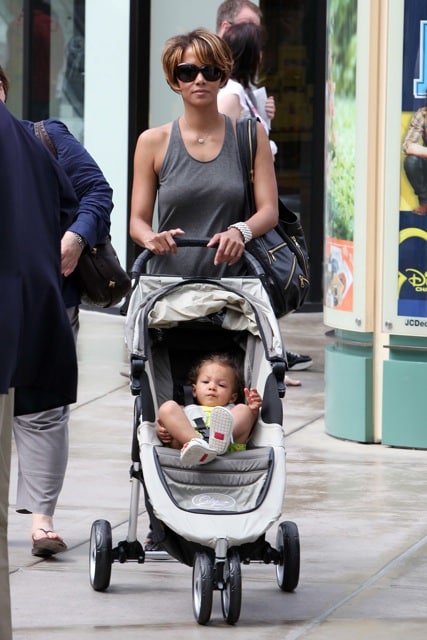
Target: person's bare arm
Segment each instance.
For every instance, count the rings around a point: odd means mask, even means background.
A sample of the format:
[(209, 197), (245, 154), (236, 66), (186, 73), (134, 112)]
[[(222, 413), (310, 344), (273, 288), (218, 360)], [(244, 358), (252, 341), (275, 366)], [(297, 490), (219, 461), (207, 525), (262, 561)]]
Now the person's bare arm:
[(229, 116), (233, 119), (238, 119), (241, 115), (242, 110), (239, 97), (237, 94), (222, 94), (220, 93), (217, 100), (218, 104), (218, 108), (219, 112)]
[(267, 117), (271, 120), (273, 120), (275, 116), (276, 111), (275, 100), (274, 96), (268, 96), (265, 105), (265, 110)]
[(172, 229), (158, 233), (152, 229), (153, 212), (157, 193), (158, 173), (168, 143), (169, 135), (167, 126), (145, 131), (139, 136), (134, 156), (134, 169), (131, 204), (130, 228), (129, 229), (131, 238), (138, 244), (150, 250), (155, 254), (176, 253), (177, 248), (173, 239), (175, 235), (180, 235), (184, 233), (182, 229)]
[(406, 150), (406, 154), (408, 155), (412, 155), (417, 156), (423, 158), (427, 158), (427, 147), (426, 147), (421, 144), (412, 142), (407, 144)]

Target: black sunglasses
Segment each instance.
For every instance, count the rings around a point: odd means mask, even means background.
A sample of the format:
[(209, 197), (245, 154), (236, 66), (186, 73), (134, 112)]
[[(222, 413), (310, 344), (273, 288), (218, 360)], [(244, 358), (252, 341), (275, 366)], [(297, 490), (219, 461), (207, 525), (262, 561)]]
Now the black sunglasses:
[(219, 80), (222, 75), (222, 71), (213, 65), (203, 65), (199, 67), (193, 64), (187, 63), (182, 63), (177, 66), (175, 72), (176, 78), (182, 82), (187, 83), (194, 81), (199, 73), (201, 73), (206, 81), (211, 82)]

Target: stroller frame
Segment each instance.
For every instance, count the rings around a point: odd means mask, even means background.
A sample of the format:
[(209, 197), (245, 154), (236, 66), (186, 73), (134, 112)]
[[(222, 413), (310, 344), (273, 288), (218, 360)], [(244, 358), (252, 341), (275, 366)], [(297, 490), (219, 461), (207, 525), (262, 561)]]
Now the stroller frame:
[[(275, 565), (278, 587), (287, 593), (295, 589), (299, 581), (300, 551), (298, 528), (292, 521), (280, 522), (274, 547), (265, 538), (265, 533), (280, 516), (285, 488), (285, 457), (282, 424), (283, 413), (281, 399), (285, 393), (284, 377), (286, 368), (286, 360), (279, 327), (259, 277), (209, 279), (143, 275), (143, 270), (152, 253), (145, 251), (139, 256), (132, 270), (134, 284), (128, 312), (126, 339), (130, 353), (130, 390), (135, 398), (130, 470), (131, 492), (127, 538), (113, 548), (111, 526), (107, 520), (94, 520), (91, 531), (89, 557), (90, 582), (95, 591), (104, 591), (110, 584), (112, 564), (128, 562), (144, 563), (147, 558), (156, 558), (160, 554), (144, 550), (137, 538), (137, 527), (141, 484), (144, 490), (145, 503), (153, 533), (153, 540), (160, 543), (165, 553), (193, 568), (192, 591), (194, 616), (199, 625), (208, 623), (211, 615), (213, 591), (220, 590), (223, 616), (228, 625), (239, 620), (241, 604), (241, 564), (256, 562)], [(187, 469), (180, 463), (178, 451), (161, 446), (155, 432), (157, 404), (155, 376), (150, 367), (157, 337), (170, 339), (168, 356), (185, 341), (176, 340), (176, 335), (190, 335), (192, 344), (199, 332), (201, 339), (209, 334), (209, 344), (219, 344), (222, 348), (205, 348), (205, 352), (234, 349), (242, 351), (245, 374), (252, 375), (252, 364), (263, 383), (263, 407), (246, 452), (229, 453), (202, 467)], [(208, 301), (208, 314), (189, 313), (204, 295)], [(182, 297), (189, 295), (190, 300), (183, 316)], [(237, 319), (237, 329), (231, 325), (241, 310), (244, 321)], [(207, 240), (190, 240), (191, 246), (200, 246)], [(227, 486), (228, 477), (237, 488)]]

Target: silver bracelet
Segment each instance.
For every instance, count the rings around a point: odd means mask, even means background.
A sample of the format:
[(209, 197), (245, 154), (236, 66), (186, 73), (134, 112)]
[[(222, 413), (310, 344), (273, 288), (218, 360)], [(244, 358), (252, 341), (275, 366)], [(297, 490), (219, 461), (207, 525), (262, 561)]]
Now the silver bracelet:
[(253, 235), (252, 231), (246, 222), (238, 222), (229, 226), (228, 229), (233, 228), (235, 228), (239, 230), (243, 238), (245, 244), (246, 244), (252, 240)]
[(72, 231), (73, 234), (76, 239), (82, 250), (82, 252), (85, 248), (87, 243), (86, 241), (81, 235), (76, 232)]

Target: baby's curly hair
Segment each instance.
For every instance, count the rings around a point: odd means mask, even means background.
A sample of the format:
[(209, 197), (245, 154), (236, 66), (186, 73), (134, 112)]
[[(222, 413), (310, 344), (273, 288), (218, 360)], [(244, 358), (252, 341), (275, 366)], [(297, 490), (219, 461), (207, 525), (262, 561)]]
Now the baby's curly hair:
[(237, 402), (242, 402), (244, 398), (244, 391), (245, 383), (242, 370), (237, 361), (234, 357), (227, 353), (213, 353), (204, 357), (195, 364), (190, 370), (188, 377), (189, 384), (196, 384), (201, 368), (208, 363), (216, 363), (228, 367), (232, 370), (234, 377), (234, 385), (233, 392), (237, 394)]

